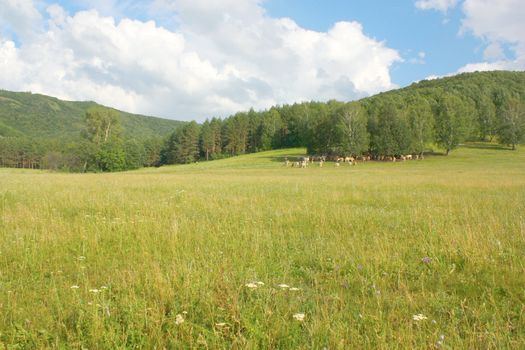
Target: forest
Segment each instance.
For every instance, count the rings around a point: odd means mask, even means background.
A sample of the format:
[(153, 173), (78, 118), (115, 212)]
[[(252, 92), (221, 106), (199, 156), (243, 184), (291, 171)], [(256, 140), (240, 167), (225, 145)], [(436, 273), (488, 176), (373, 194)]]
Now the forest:
[(274, 149), (305, 146), (310, 155), (376, 155), (397, 156), (405, 154), (421, 154), (438, 150), (448, 154), (465, 141), (485, 141), (496, 142), (514, 149), (525, 140), (525, 73), (500, 71), (467, 73), (441, 79), (420, 81), (408, 87), (383, 93), (354, 102), (306, 102), (272, 107), (268, 110), (240, 112), (223, 119), (214, 117), (200, 124), (196, 122), (179, 123), (168, 136), (159, 134), (142, 137), (123, 134), (121, 114), (117, 111), (99, 106), (88, 108), (76, 139), (26, 137), (18, 135), (0, 136), (0, 167), (38, 168), (78, 172), (119, 171), (143, 167), (190, 163), (202, 160), (210, 160)]

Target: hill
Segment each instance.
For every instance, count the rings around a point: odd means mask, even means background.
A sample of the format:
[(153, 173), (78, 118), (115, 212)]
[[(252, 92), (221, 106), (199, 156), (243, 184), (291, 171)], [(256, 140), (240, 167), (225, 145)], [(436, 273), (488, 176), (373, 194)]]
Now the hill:
[[(78, 139), (80, 132), (84, 126), (84, 120), (86, 109), (99, 105), (94, 102), (78, 102), (64, 101), (53, 97), (25, 92), (13, 92), (0, 90), (0, 136), (9, 137), (23, 137), (49, 139), (57, 139), (74, 140)], [(135, 114), (120, 111), (122, 124), (125, 138), (146, 139), (152, 137), (169, 135), (182, 122)]]

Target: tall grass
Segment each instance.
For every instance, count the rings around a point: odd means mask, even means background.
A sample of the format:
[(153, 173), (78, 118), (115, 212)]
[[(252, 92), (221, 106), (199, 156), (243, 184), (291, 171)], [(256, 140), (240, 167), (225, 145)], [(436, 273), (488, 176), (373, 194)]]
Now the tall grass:
[[(0, 343), (6, 348), (173, 348), (248, 349), (295, 348), (338, 349), (361, 348), (458, 349), (525, 348), (525, 153), (491, 149), (462, 148), (449, 156), (399, 163), (370, 163), (336, 168), (332, 164), (304, 169), (284, 168), (279, 157), (300, 155), (301, 149), (267, 152), (213, 162), (113, 174), (60, 174), (32, 171), (0, 170)], [(304, 321), (293, 319), (296, 313), (305, 313)], [(245, 286), (260, 281), (256, 289)], [(300, 290), (281, 288), (280, 283)], [(424, 319), (413, 320), (420, 313)]]

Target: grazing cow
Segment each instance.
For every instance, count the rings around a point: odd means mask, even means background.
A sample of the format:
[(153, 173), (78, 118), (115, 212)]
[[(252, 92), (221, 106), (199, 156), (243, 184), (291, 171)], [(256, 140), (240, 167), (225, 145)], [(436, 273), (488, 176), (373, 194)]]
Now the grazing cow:
[(413, 155), (409, 154), (405, 156), (406, 160), (412, 160), (412, 156)]
[(304, 160), (302, 161), (301, 162), (301, 168), (306, 168), (307, 166), (307, 162), (308, 161)]
[(285, 156), (285, 160), (284, 164), (287, 168), (289, 164), (290, 163), (287, 156), (286, 158)]
[(322, 159), (319, 161), (319, 167), (323, 167), (323, 163), (324, 163)]
[(406, 161), (406, 157), (403, 155), (401, 155), (400, 158), (402, 161)]

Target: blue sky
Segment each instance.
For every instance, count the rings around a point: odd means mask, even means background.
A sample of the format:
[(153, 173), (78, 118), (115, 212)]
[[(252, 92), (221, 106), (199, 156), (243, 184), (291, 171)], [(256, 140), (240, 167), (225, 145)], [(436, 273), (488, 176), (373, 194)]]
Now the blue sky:
[(333, 99), (348, 101), (410, 84), (419, 80), (478, 70), (525, 70), (525, 7), (522, 0), (401, 0), (397, 1), (333, 0), (318, 1), (310, 0), (147, 0), (0, 0), (0, 89), (38, 92), (70, 100), (91, 100), (127, 111), (176, 119), (201, 121), (212, 116), (224, 116), (253, 107), (259, 110), (278, 104)]
[[(449, 9), (446, 14), (436, 11), (427, 11), (416, 8), (413, 1), (407, 0), (384, 1), (372, 0), (327, 0), (323, 1), (307, 0), (268, 0), (264, 6), (272, 16), (289, 16), (301, 25), (308, 28), (321, 31), (326, 31), (337, 21), (357, 21), (363, 24), (365, 33), (379, 40), (386, 42), (389, 47), (397, 48), (405, 61), (395, 64), (392, 70), (393, 81), (400, 86), (406, 86), (413, 82), (433, 75), (442, 76), (454, 72), (467, 63), (482, 60), (482, 40), (474, 37), (468, 33), (460, 35), (461, 21), (462, 16), (459, 8)], [(415, 59), (420, 51), (425, 53), (424, 63), (411, 63), (410, 59)]]

